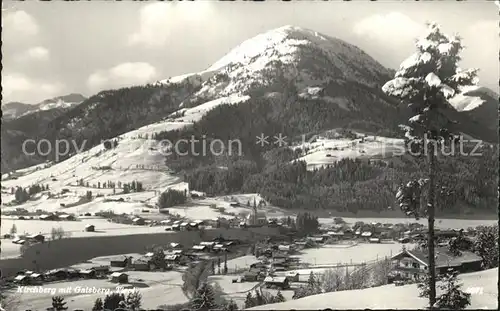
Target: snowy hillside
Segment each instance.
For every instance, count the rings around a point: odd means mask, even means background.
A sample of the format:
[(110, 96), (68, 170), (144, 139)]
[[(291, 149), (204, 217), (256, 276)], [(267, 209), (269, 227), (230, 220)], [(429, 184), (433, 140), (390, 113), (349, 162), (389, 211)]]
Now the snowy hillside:
[(333, 129), (321, 135), (316, 136), (313, 141), (307, 141), (291, 147), (294, 150), (300, 150), (298, 161), (306, 161), (308, 169), (312, 169), (327, 165), (345, 158), (354, 159), (385, 159), (404, 154), (405, 149), (403, 139), (391, 138), (373, 135), (369, 135), (357, 132), (352, 133), (358, 137), (347, 138)]
[[(248, 309), (249, 310), (308, 310), (332, 308), (339, 309), (420, 309), (424, 309), (428, 301), (424, 298), (418, 297), (418, 290), (416, 284), (408, 285), (397, 287), (393, 284), (360, 290), (353, 290), (334, 292), (311, 296), (295, 300), (290, 300), (283, 303), (265, 305)], [(498, 278), (498, 268), (473, 273), (461, 274), (459, 278), (463, 283), (463, 289), (468, 290), (481, 289), (481, 293), (472, 293), (470, 309), (498, 309), (498, 288), (497, 284)]]
[[(43, 164), (17, 171), (18, 178), (9, 180), (7, 174), (2, 175), (2, 186), (8, 189), (12, 187), (28, 187), (35, 184), (49, 185), (50, 192), (59, 193), (66, 187), (70, 192), (49, 200), (46, 194), (39, 195), (37, 200), (28, 202), (18, 207), (22, 207), (32, 211), (39, 209), (50, 211), (55, 211), (59, 209), (61, 204), (69, 204), (74, 203), (89, 190), (97, 194), (112, 195), (113, 189), (90, 189), (77, 185), (80, 180), (91, 185), (119, 180), (123, 183), (131, 182), (135, 180), (144, 183), (145, 192), (122, 195), (129, 201), (121, 205), (116, 204), (104, 202), (104, 197), (74, 208), (66, 208), (65, 212), (89, 212), (93, 213), (103, 210), (114, 209), (118, 213), (131, 213), (147, 204), (154, 205), (157, 201), (158, 195), (166, 189), (172, 187), (178, 190), (188, 189), (187, 184), (181, 181), (178, 177), (171, 174), (165, 164), (166, 146), (155, 140), (146, 138), (158, 132), (176, 130), (189, 126), (198, 121), (210, 110), (222, 104), (237, 104), (244, 101), (249, 97), (239, 96), (226, 97), (189, 109), (183, 109), (171, 116), (168, 120), (148, 125), (116, 137), (118, 144), (114, 149), (106, 150), (102, 144), (96, 146), (87, 151), (79, 153), (64, 161), (56, 164)], [(15, 198), (2, 192), (2, 202), (7, 203)], [(118, 199), (123, 196), (116, 194), (113, 198)]]

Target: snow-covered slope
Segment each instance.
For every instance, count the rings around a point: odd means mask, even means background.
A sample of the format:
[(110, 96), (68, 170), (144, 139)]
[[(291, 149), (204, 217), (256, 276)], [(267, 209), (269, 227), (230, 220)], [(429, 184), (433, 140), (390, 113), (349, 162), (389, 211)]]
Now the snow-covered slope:
[[(251, 308), (247, 310), (317, 310), (331, 308), (342, 310), (343, 309), (422, 309), (426, 307), (427, 300), (418, 296), (418, 290), (416, 284), (408, 285), (397, 287), (393, 284), (360, 290), (353, 290), (334, 292), (311, 296), (295, 300), (291, 300), (281, 303), (265, 305)], [(498, 268), (473, 273), (461, 274), (459, 278), (463, 283), (463, 289), (471, 291), (471, 303), (468, 309), (498, 309)], [(472, 292), (479, 288), (479, 292)]]
[[(159, 194), (169, 187), (174, 187), (178, 189), (188, 189), (188, 185), (178, 177), (171, 174), (165, 164), (166, 145), (151, 138), (153, 134), (162, 131), (176, 130), (189, 126), (198, 121), (209, 111), (222, 104), (237, 104), (246, 101), (249, 96), (232, 96), (218, 99), (190, 109), (183, 109), (171, 116), (168, 120), (145, 126), (116, 137), (118, 144), (114, 149), (106, 150), (102, 144), (96, 146), (85, 152), (79, 153), (64, 161), (56, 164), (39, 165), (16, 172), (17, 179), (9, 179), (5, 173), (3, 177), (2, 186), (8, 189), (12, 187), (28, 187), (35, 184), (49, 185), (50, 193), (60, 194), (63, 189), (70, 189), (69, 193), (59, 195), (55, 198), (49, 200), (47, 195), (39, 195), (38, 199), (11, 208), (21, 207), (30, 210), (42, 209), (48, 211), (54, 211), (59, 209), (61, 204), (69, 204), (74, 203), (89, 190), (96, 194), (113, 195), (113, 199), (128, 198), (128, 202), (118, 206), (117, 212), (133, 212), (145, 204), (154, 205)], [(125, 195), (114, 194), (112, 189), (101, 189), (78, 186), (80, 180), (91, 185), (111, 181), (125, 183), (136, 181), (142, 182), (146, 191), (139, 193), (132, 193)], [(116, 208), (117, 204), (104, 203), (105, 196), (88, 203), (72, 208), (66, 208), (65, 212), (96, 212)], [(2, 192), (2, 202), (6, 203), (14, 199), (12, 195)]]
[(347, 138), (346, 136), (339, 133), (335, 130), (332, 130), (320, 135), (315, 136), (315, 139), (304, 140), (304, 141), (290, 148), (300, 153), (299, 161), (306, 161), (308, 169), (312, 169), (327, 165), (345, 158), (354, 159), (376, 159), (381, 160), (404, 154), (405, 150), (403, 139), (392, 138), (373, 135), (369, 135), (354, 131), (352, 132), (356, 137)]
[(479, 124), (488, 128), (494, 129), (496, 131), (498, 127), (498, 101), (499, 95), (490, 89), (483, 87), (470, 87), (464, 89), (462, 93), (457, 95), (450, 100), (450, 102), (455, 109), (461, 113), (466, 115)]

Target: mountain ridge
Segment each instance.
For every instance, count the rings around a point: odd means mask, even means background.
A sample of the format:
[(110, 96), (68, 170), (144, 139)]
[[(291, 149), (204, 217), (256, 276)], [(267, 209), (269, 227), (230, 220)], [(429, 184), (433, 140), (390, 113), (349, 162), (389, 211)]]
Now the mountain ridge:
[(82, 95), (78, 93), (70, 93), (70, 94), (59, 96), (44, 100), (36, 104), (28, 104), (20, 102), (9, 102), (2, 105), (2, 118), (8, 120), (15, 119), (34, 112), (41, 111), (56, 109), (67, 109), (75, 106), (83, 102), (87, 98)]
[[(380, 88), (384, 82), (392, 78), (393, 71), (384, 67), (366, 53), (348, 43), (297, 27), (285, 26), (265, 33), (245, 41), (247, 45), (256, 45), (252, 50), (239, 46), (228, 53), (207, 70), (159, 81), (152, 84), (102, 91), (73, 108), (44, 123), (46, 130), (42, 131), (39, 124), (24, 132), (19, 120), (16, 127), (9, 121), (2, 129), (2, 139), (5, 133), (54, 142), (60, 139), (69, 139), (80, 145), (86, 141), (85, 150), (92, 150), (93, 155), (80, 156), (82, 163), (91, 159), (104, 166), (110, 163), (113, 170), (122, 170), (122, 158), (133, 157), (136, 166), (160, 161), (185, 179), (191, 188), (216, 195), (236, 192), (261, 193), (275, 205), (296, 208), (304, 206), (351, 211), (362, 209), (380, 210), (392, 204), (395, 184), (422, 173), (421, 163), (414, 159), (375, 154), (373, 159), (366, 155), (354, 155), (355, 160), (343, 156), (341, 148), (351, 148), (351, 143), (370, 145), (370, 153), (376, 143), (390, 141), (385, 138), (403, 138), (397, 126), (407, 121), (407, 112), (399, 102), (383, 93)], [(306, 157), (307, 148), (297, 151), (288, 148), (257, 147), (254, 137), (264, 134), (272, 137), (279, 133), (295, 138), (305, 135), (309, 137), (339, 128), (343, 135), (332, 140), (350, 140), (348, 147), (334, 147), (322, 156), (323, 168), (308, 169), (305, 164), (294, 159)], [(158, 148), (154, 141), (168, 139), (173, 142), (186, 138), (207, 136), (208, 141), (239, 138), (242, 142), (244, 153), (239, 156), (226, 155), (198, 157), (191, 155), (180, 157), (141, 156), (140, 152)], [(466, 174), (469, 180), (483, 180), (482, 174), (490, 169), (490, 153), (483, 159), (466, 159), (448, 160), (444, 165), (451, 171), (440, 177), (459, 193), (467, 189), (467, 195), (457, 196), (457, 208), (469, 208), (477, 197), (476, 193), (485, 193), (480, 207), (489, 206), (492, 200), (489, 181), (476, 185), (448, 183), (460, 174)], [(476, 137), (492, 139), (492, 130), (473, 120), (469, 115), (453, 111), (463, 126), (457, 129)], [(126, 154), (112, 155), (113, 150), (102, 149), (102, 140), (115, 139), (122, 145), (136, 146), (143, 137), (149, 145), (141, 151), (135, 147)], [(20, 149), (17, 138), (2, 142), (2, 151), (10, 148), (13, 163)], [(356, 137), (352, 129), (375, 136), (369, 144), (367, 137)], [(36, 161), (55, 160), (54, 154)], [(58, 161), (72, 161), (69, 154)], [(372, 160), (380, 160), (378, 164), (371, 164)], [(2, 172), (7, 168), (2, 161)], [(476, 167), (480, 174), (470, 170)]]

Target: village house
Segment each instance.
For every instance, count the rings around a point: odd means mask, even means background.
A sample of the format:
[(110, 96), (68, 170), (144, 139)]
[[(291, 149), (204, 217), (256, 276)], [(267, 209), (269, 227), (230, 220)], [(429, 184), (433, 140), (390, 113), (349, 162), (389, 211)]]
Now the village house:
[(200, 225), (198, 223), (194, 222), (190, 222), (187, 227), (187, 230), (198, 230), (200, 229)]
[(127, 258), (127, 257), (124, 256), (123, 259), (119, 260), (111, 260), (110, 262), (110, 266), (113, 267), (125, 267), (130, 264), (132, 263), (132, 257)]
[(67, 271), (63, 269), (56, 269), (48, 271), (47, 271), (44, 276), (45, 276), (45, 279), (50, 280), (62, 280), (67, 278)]
[(368, 241), (369, 241), (369, 240), (372, 236), (373, 235), (371, 231), (363, 231), (360, 236), (361, 236), (362, 239)]
[(323, 244), (327, 241), (327, 237), (325, 236), (315, 236), (310, 238), (308, 238), (312, 241), (319, 244)]
[(179, 225), (184, 222), (180, 220), (177, 220), (173, 222), (173, 225)]
[(96, 271), (91, 269), (87, 270), (80, 270), (80, 274), (83, 278), (90, 279), (95, 278), (96, 276)]
[(66, 278), (72, 279), (73, 278), (79, 278), (80, 276), (80, 274), (78, 270), (74, 269), (65, 269), (66, 274)]
[[(411, 250), (404, 249), (400, 252), (392, 257), (393, 265), (393, 273), (402, 277), (417, 280), (422, 278), (427, 273), (428, 265), (428, 259), (426, 251), (420, 250), (421, 249)], [(460, 256), (453, 256), (445, 246), (441, 248), (436, 248), (435, 254), (436, 271), (440, 274), (445, 273), (450, 269), (460, 272), (468, 272), (481, 270), (481, 257), (471, 252), (466, 251), (462, 251)]]
[(169, 244), (169, 248), (172, 249), (182, 249), (182, 245), (179, 243), (178, 243), (173, 242)]
[[(174, 231), (180, 231), (181, 229), (179, 224), (175, 224), (171, 226), (171, 230)], [(167, 231), (170, 231), (168, 230), (167, 229), (169, 229), (168, 226), (166, 229)]]
[(75, 221), (76, 219), (74, 215), (64, 214), (60, 215), (59, 216), (60, 220), (67, 221)]
[(14, 279), (14, 283), (21, 285), (30, 285), (30, 278), (29, 280), (28, 275), (17, 275)]
[(132, 223), (135, 225), (145, 225), (145, 219), (137, 217), (137, 218), (132, 219)]
[(291, 245), (279, 245), (278, 248), (278, 250), (282, 252), (289, 253), (292, 251)]
[(248, 270), (250, 271), (245, 271), (242, 276), (242, 280), (246, 282), (257, 282), (259, 278), (260, 270)]
[(30, 242), (38, 242), (43, 243), (45, 240), (45, 236), (44, 236), (41, 234), (32, 234), (34, 235), (30, 235), (26, 236), (26, 240), (28, 240)]
[(274, 288), (272, 287), (278, 288), (282, 290), (285, 290), (290, 288), (290, 283), (287, 277), (278, 277), (268, 276), (264, 279), (264, 283), (267, 288)]
[(135, 271), (149, 271), (154, 270), (154, 264), (151, 263), (151, 258), (146, 256), (136, 260), (132, 265)]
[(298, 273), (294, 271), (290, 271), (286, 273), (286, 277), (291, 281), (289, 282), (299, 282), (299, 275), (300, 277), (299, 273)]
[(261, 262), (255, 262), (257, 263), (253, 263), (250, 265), (250, 269), (253, 269), (262, 270), (267, 268), (267, 265)]
[(203, 245), (194, 245), (192, 248), (193, 251), (198, 252), (204, 252), (208, 250), (207, 246)]
[(218, 253), (223, 252), (227, 252), (228, 250), (225, 246), (224, 244), (215, 244), (213, 247), (213, 251)]
[(124, 283), (128, 283), (128, 275), (125, 273), (120, 272), (116, 272), (112, 274), (111, 275), (111, 282), (123, 284)]
[(186, 265), (189, 261), (187, 257), (183, 255), (179, 254), (170, 254), (165, 256), (165, 262), (169, 265)]
[(199, 243), (199, 245), (204, 246), (206, 246), (208, 250), (213, 250), (214, 246), (215, 248), (216, 242), (210, 241), (211, 242), (207, 241), (203, 241)]
[(90, 224), (87, 224), (85, 227), (85, 231), (88, 232), (95, 232), (95, 226)]
[(102, 276), (107, 275), (110, 271), (110, 267), (105, 265), (100, 265), (102, 266), (95, 266), (90, 269), (96, 272), (94, 273), (98, 276), (100, 275)]
[(334, 240), (339, 240), (343, 239), (344, 235), (344, 232), (342, 231), (328, 231), (327, 233), (330, 238)]
[(41, 220), (48, 221), (53, 221), (58, 220), (58, 216), (54, 214), (50, 214), (48, 215), (42, 215), (38, 218)]

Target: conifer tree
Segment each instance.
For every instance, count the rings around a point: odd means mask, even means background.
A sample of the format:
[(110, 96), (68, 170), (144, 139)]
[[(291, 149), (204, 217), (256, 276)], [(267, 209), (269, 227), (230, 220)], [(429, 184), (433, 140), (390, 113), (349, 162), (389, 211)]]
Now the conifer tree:
[(191, 302), (191, 306), (193, 310), (206, 310), (206, 311), (217, 308), (215, 300), (215, 294), (213, 289), (211, 285), (205, 282), (198, 289), (195, 294)]
[(52, 297), (52, 307), (57, 311), (67, 310), (69, 308), (67, 307), (66, 306), (66, 302), (65, 302), (63, 297), (61, 296), (56, 296)]
[[(449, 104), (448, 99), (461, 92), (463, 87), (476, 84), (477, 69), (463, 70), (459, 69), (460, 53), (463, 49), (460, 37), (444, 35), (436, 23), (429, 23), (427, 32), (416, 44), (417, 52), (402, 63), (393, 80), (388, 81), (381, 89), (387, 94), (396, 97), (409, 106), (414, 114), (403, 127), (411, 153), (424, 154), (428, 160), (428, 179), (414, 180), (400, 186), (396, 198), (400, 207), (408, 216), (428, 218), (428, 241), (429, 275), (429, 307), (433, 308), (436, 301), (436, 292), (435, 285), (436, 281), (434, 239), (434, 231), (436, 192), (436, 158), (438, 146), (455, 141), (456, 137), (450, 133), (454, 121), (449, 118), (449, 112), (454, 108)], [(427, 197), (426, 208), (421, 208), (419, 200), (425, 186)]]

